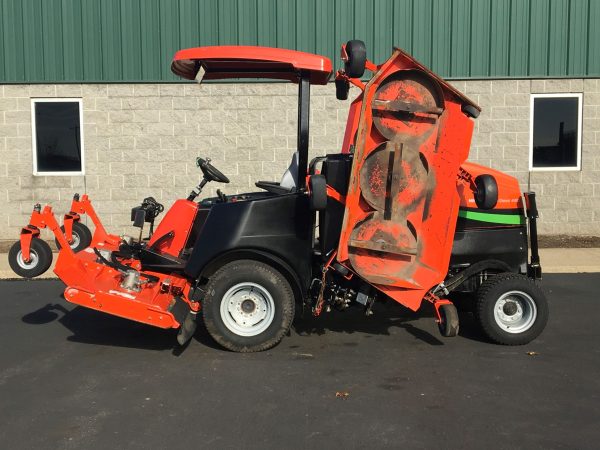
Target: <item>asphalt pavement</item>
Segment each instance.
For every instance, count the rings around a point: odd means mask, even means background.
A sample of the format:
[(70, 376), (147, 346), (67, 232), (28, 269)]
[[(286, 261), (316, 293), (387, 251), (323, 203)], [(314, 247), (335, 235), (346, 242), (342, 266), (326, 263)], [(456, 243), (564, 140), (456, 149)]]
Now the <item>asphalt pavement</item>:
[(68, 304), (61, 298), (62, 284), (54, 280), (24, 281), (0, 281), (0, 440), (2, 448), (37, 449), (269, 448), (362, 449), (388, 448), (501, 449), (597, 448), (600, 437), (600, 301), (596, 288), (600, 283), (600, 274), (550, 274), (542, 282), (550, 301), (550, 322), (539, 339), (523, 347), (502, 347), (485, 342), (473, 328), (469, 315), (461, 316), (461, 334), (455, 338), (441, 338), (429, 310), (416, 315), (390, 302), (377, 307), (373, 317), (365, 317), (359, 309), (298, 320), (289, 336), (273, 350), (256, 354), (237, 354), (221, 350), (201, 328), (186, 349), (176, 347), (174, 332), (160, 330)]

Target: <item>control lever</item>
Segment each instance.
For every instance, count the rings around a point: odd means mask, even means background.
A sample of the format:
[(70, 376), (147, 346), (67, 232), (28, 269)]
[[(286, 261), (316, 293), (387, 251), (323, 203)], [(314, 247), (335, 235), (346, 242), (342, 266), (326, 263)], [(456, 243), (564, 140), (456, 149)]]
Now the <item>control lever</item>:
[(219, 188), (216, 193), (219, 199), (222, 203), (226, 203), (227, 201), (227, 197)]

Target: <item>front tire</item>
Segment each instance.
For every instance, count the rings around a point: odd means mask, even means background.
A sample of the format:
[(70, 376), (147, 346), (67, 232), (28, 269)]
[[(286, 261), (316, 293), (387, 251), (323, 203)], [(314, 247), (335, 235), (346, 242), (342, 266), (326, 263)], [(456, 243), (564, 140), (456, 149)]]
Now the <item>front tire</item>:
[[(73, 222), (72, 229), (72, 241), (70, 244), (71, 249), (76, 253), (86, 248), (91, 244), (92, 238), (92, 234), (89, 228), (85, 225), (79, 222)], [(55, 237), (55, 243), (58, 250), (61, 248), (59, 242)], [(65, 230), (64, 225), (60, 229), (64, 236)]]
[(504, 345), (520, 345), (527, 344), (540, 335), (546, 325), (549, 311), (545, 295), (535, 282), (523, 275), (511, 273), (502, 273), (488, 279), (481, 285), (477, 293), (475, 312), (475, 317), (484, 334), (493, 342)]
[(11, 269), (18, 275), (25, 278), (34, 278), (44, 273), (50, 268), (52, 261), (52, 251), (48, 243), (38, 238), (32, 238), (30, 246), (30, 258), (28, 262), (23, 258), (20, 241), (15, 242), (9, 251), (8, 258)]
[(214, 340), (226, 349), (237, 352), (255, 352), (269, 349), (277, 345), (289, 330), (294, 317), (294, 296), (289, 283), (283, 275), (273, 267), (261, 262), (249, 260), (240, 260), (226, 264), (211, 276), (206, 288), (206, 295), (202, 303), (204, 323), (207, 330)]

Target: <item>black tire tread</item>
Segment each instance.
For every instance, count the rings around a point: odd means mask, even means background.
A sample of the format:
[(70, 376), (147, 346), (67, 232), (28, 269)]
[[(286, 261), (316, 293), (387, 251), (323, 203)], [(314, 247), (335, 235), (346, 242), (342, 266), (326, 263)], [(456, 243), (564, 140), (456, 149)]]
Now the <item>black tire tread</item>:
[[(498, 187), (497, 182), (494, 176), (490, 174), (483, 174), (475, 177), (475, 183), (477, 187), (477, 191), (475, 195), (475, 200), (478, 207), (485, 210), (491, 210), (497, 205), (498, 197)], [(479, 198), (482, 192), (483, 198)]]
[[(251, 260), (238, 260), (224, 265), (213, 274), (206, 286), (206, 294), (202, 302), (202, 307), (204, 323), (208, 332), (215, 341), (223, 347), (231, 351), (243, 353), (253, 353), (267, 350), (277, 345), (289, 330), (293, 321), (295, 312), (295, 303), (293, 291), (289, 283), (281, 273), (274, 268), (262, 262)], [(285, 298), (281, 303), (283, 308), (282, 313), (283, 320), (281, 325), (274, 336), (267, 340), (259, 344), (250, 346), (240, 343), (233, 342), (225, 336), (218, 328), (211, 316), (210, 310), (213, 308), (220, 308), (219, 299), (214, 297), (210, 294), (222, 280), (231, 276), (232, 271), (240, 271), (248, 268), (257, 272), (269, 273), (279, 278), (278, 283), (283, 289)]]
[(468, 117), (473, 118), (475, 119), (479, 117), (481, 111), (476, 108), (476, 107), (472, 105), (466, 104), (467, 105), (463, 105), (462, 110)]
[[(489, 278), (481, 284), (477, 292), (474, 315), (479, 326), (486, 337), (496, 344), (512, 346), (523, 345), (536, 338), (543, 330), (546, 324), (548, 316), (548, 308), (546, 302), (545, 295), (535, 281), (523, 275), (514, 273), (500, 273)], [(541, 328), (531, 339), (521, 340), (517, 339), (518, 335), (512, 336), (512, 339), (505, 339), (495, 328), (494, 323), (489, 322), (485, 319), (487, 298), (491, 291), (499, 284), (510, 280), (524, 282), (534, 291), (540, 296), (540, 300), (544, 303), (542, 309), (538, 304), (538, 318), (533, 326), (528, 331), (535, 327)], [(536, 322), (541, 319), (543, 322)]]
[(349, 59), (345, 65), (345, 70), (350, 78), (358, 78), (362, 77), (365, 71), (366, 55), (366, 46), (364, 42), (360, 40), (351, 40), (346, 43), (346, 49)]
[(327, 183), (324, 175), (318, 174), (310, 177), (309, 181), (311, 192), (309, 202), (311, 210), (316, 211), (320, 211), (325, 209), (327, 205), (327, 193), (326, 189)]
[(31, 270), (26, 271), (18, 265), (17, 260), (18, 255), (21, 250), (21, 246), (20, 241), (15, 242), (11, 247), (8, 254), (8, 259), (11, 269), (18, 275), (24, 278), (33, 278), (43, 274), (49, 269), (52, 263), (53, 255), (50, 245), (46, 242), (39, 238), (36, 237), (32, 239), (30, 248), (37, 253), (39, 260), (39, 265)]
[(443, 321), (442, 323), (438, 324), (441, 335), (445, 337), (454, 337), (458, 335), (459, 329), (459, 318), (457, 308), (453, 305), (446, 304), (440, 307), (440, 315)]
[[(77, 222), (73, 222), (73, 231), (79, 235), (80, 241), (79, 248), (73, 249), (75, 253), (85, 249), (89, 246), (92, 240), (92, 234), (90, 230), (86, 225), (76, 221)], [(60, 245), (57, 239), (55, 237), (55, 244), (57, 249), (60, 250)], [(64, 235), (65, 229), (63, 224), (60, 228), (61, 231)]]

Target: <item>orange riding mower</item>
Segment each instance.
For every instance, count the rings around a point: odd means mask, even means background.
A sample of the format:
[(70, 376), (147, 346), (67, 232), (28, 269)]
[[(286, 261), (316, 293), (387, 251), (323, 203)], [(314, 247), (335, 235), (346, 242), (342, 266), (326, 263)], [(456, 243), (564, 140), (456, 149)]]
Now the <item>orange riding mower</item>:
[[(474, 314), (477, 326), (492, 342), (511, 345), (528, 343), (543, 331), (548, 317), (547, 301), (537, 282), (542, 276), (537, 246), (535, 193), (521, 193), (517, 179), (489, 168), (466, 162), (474, 123), (481, 109), (456, 89), (400, 49), (394, 49), (390, 58), (379, 66), (367, 60), (364, 42), (353, 40), (342, 46), (343, 69), (335, 74), (336, 98), (346, 100), (353, 85), (359, 93), (351, 103), (341, 152), (308, 160), (309, 144), (310, 86), (327, 84), (332, 75), (331, 61), (325, 57), (296, 51), (261, 47), (228, 46), (191, 48), (177, 52), (171, 66), (173, 73), (190, 80), (262, 78), (288, 81), (298, 85), (298, 143), (289, 166), (279, 181), (258, 181), (259, 191), (229, 196), (217, 189), (217, 197), (197, 199), (208, 182), (229, 183), (229, 178), (211, 164), (210, 159), (196, 159), (204, 178), (186, 199), (176, 200), (154, 231), (154, 221), (165, 208), (150, 197), (131, 211), (131, 219), (140, 232), (136, 237), (108, 235), (87, 198), (76, 196), (61, 229), (50, 208), (36, 205), (30, 222), (9, 254), (14, 271), (28, 278), (47, 271), (51, 261), (50, 247), (39, 239), (39, 229), (47, 227), (54, 233), (60, 250), (54, 271), (66, 285), (65, 298), (69, 302), (158, 327), (178, 329), (178, 343), (183, 344), (193, 336), (199, 317), (214, 340), (229, 350), (245, 352), (264, 350), (275, 346), (289, 330), (297, 311), (308, 310), (315, 315), (357, 306), (371, 316), (375, 302), (391, 299), (416, 312), (424, 302), (431, 305), (442, 336), (456, 336), (460, 328), (457, 306)], [(94, 236), (79, 220), (86, 213), (95, 225)], [(142, 238), (144, 225), (149, 223), (149, 237)], [(367, 82), (362, 81), (367, 70), (373, 74)]]

